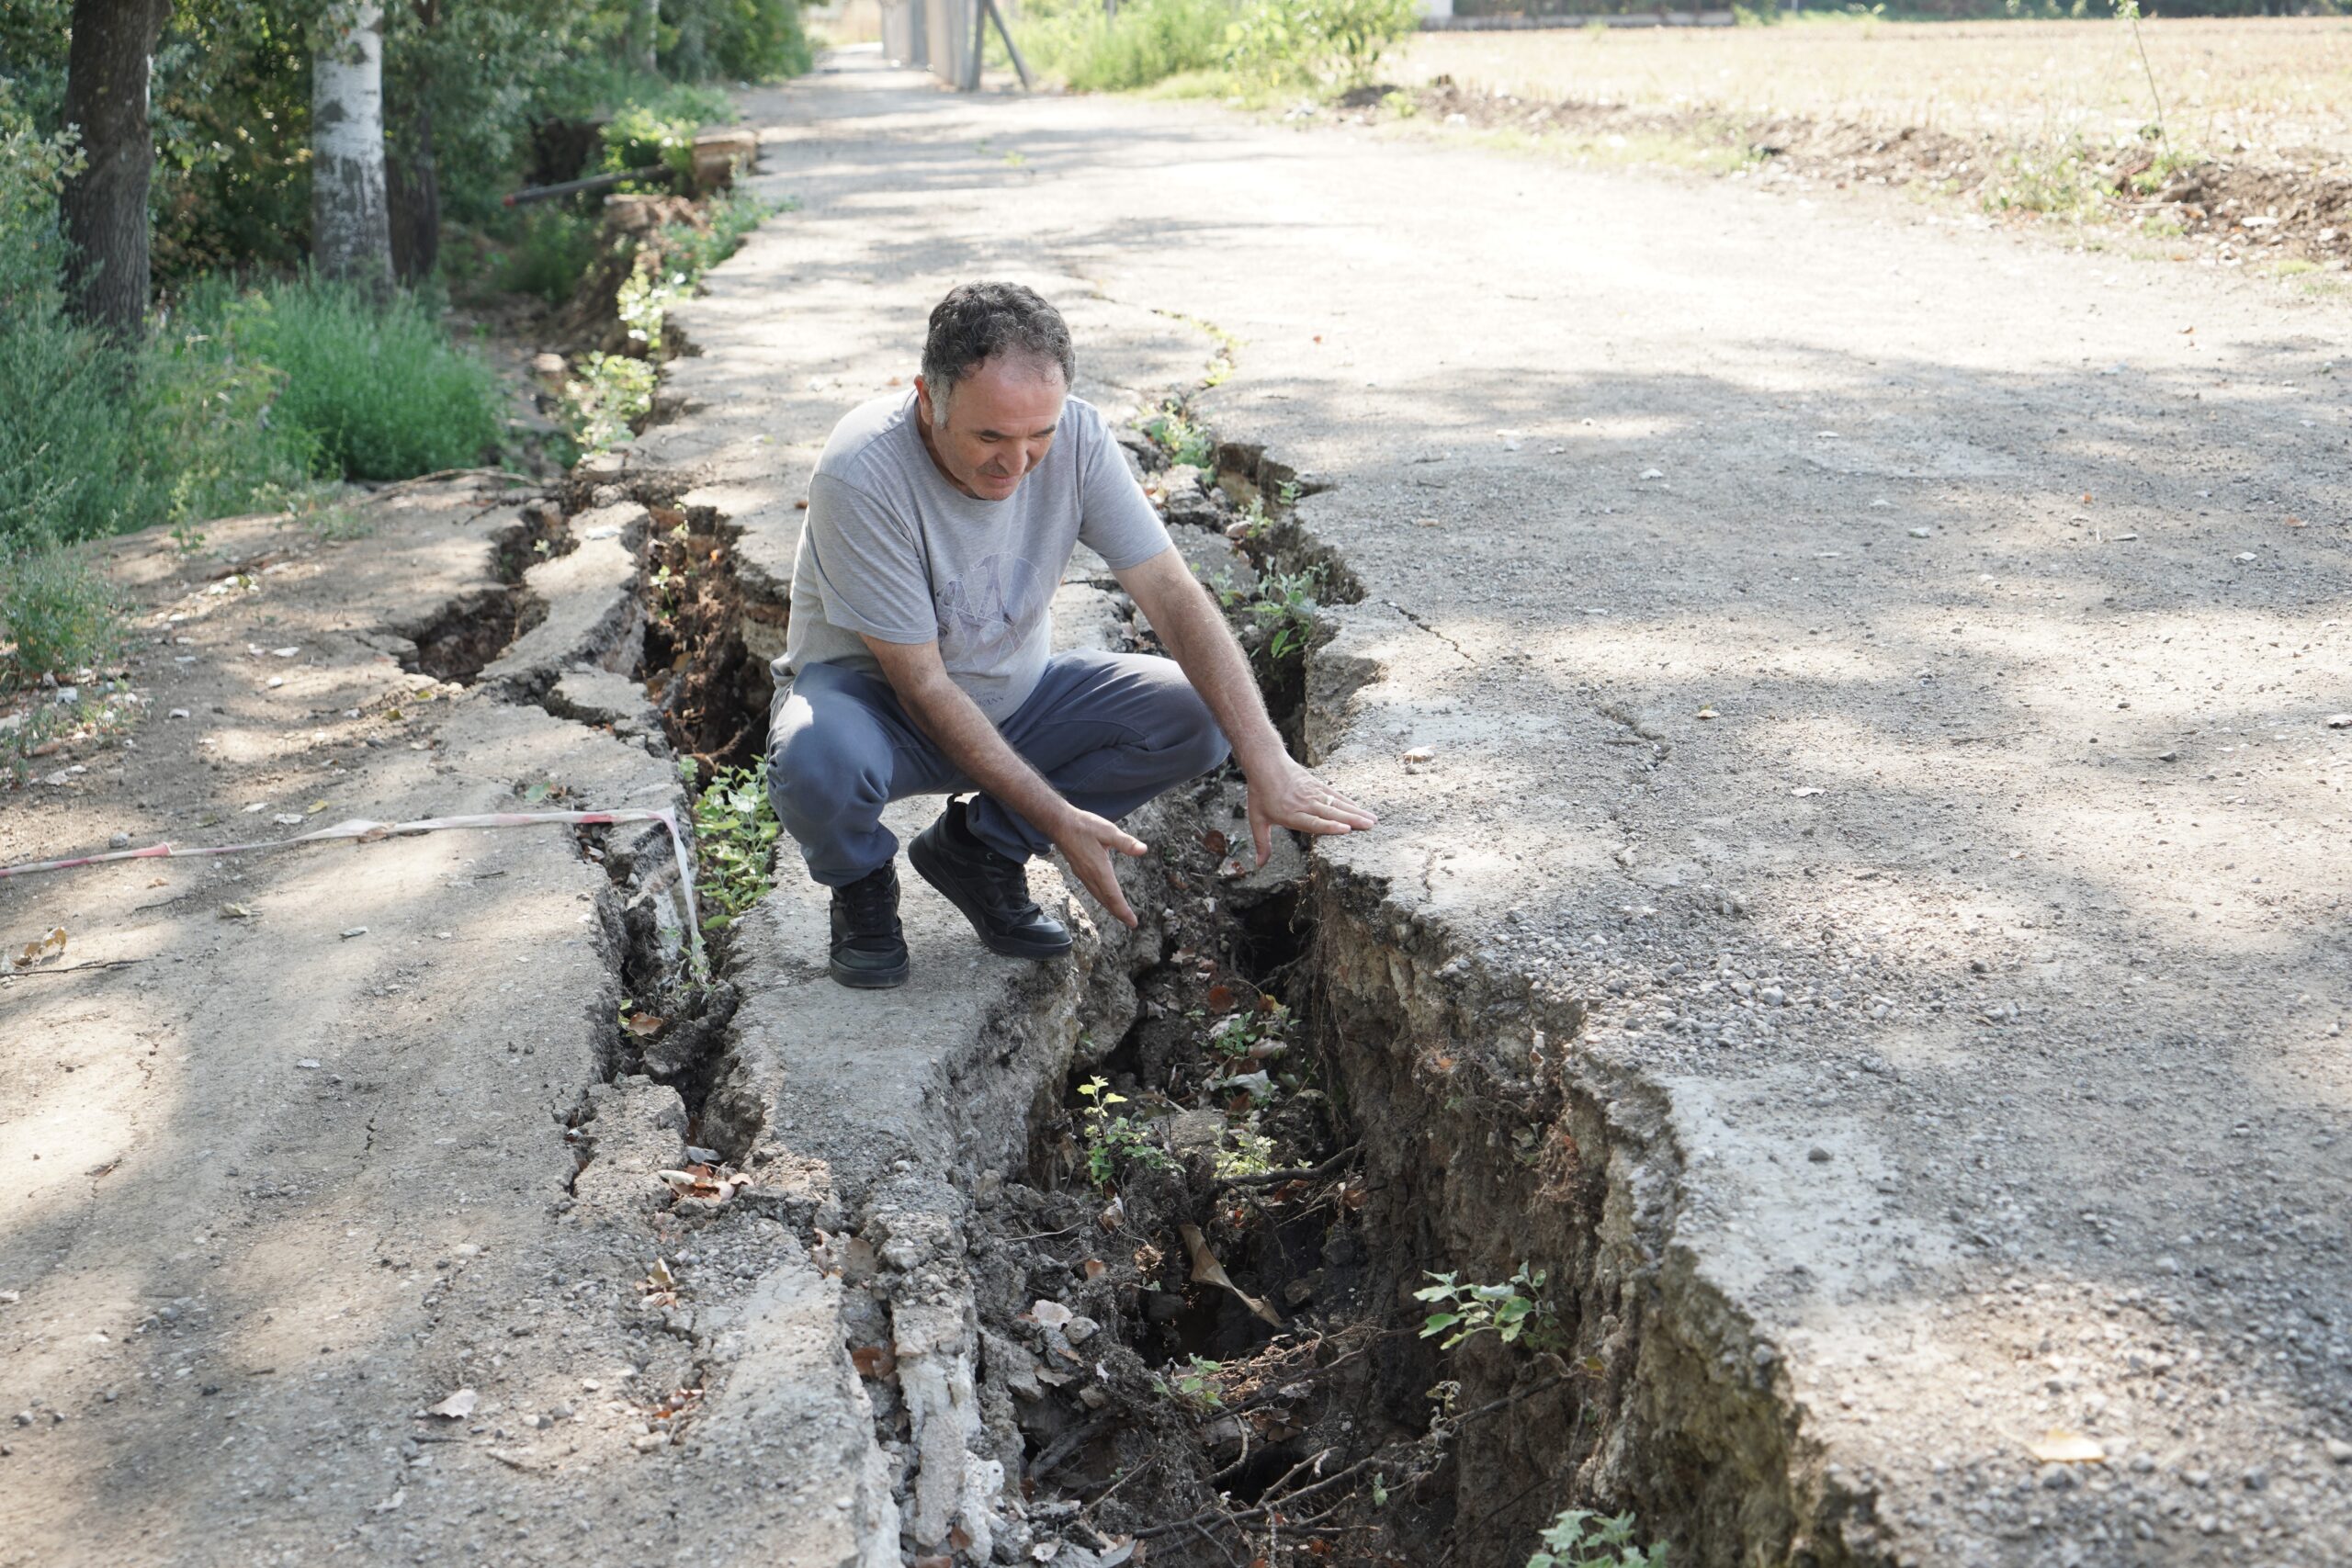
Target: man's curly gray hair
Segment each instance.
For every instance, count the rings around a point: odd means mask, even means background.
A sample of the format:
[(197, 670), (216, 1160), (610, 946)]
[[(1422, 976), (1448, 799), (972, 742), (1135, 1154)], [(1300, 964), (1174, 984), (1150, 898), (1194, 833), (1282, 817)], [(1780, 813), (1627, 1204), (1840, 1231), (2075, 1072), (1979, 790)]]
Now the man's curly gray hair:
[(1074, 382), (1076, 363), (1074, 348), (1067, 324), (1056, 308), (1032, 289), (1014, 282), (989, 281), (957, 285), (931, 311), (921, 370), (937, 421), (945, 422), (947, 401), (957, 383), (986, 361), (1009, 354), (1033, 361), (1039, 369), (1058, 368), (1066, 391)]

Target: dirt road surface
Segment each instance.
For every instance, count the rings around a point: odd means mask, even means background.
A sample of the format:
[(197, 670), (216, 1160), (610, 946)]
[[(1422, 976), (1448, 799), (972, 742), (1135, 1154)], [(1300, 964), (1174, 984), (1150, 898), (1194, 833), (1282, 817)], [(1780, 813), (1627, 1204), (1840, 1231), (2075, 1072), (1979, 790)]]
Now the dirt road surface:
[[(922, 312), (956, 279), (1019, 275), (1070, 305), (1090, 395), (1111, 404), (1196, 378), (1222, 333), (1241, 344), (1204, 417), (1303, 476), (1298, 523), (1355, 589), (1309, 660), (1306, 740), (1327, 775), (1383, 814), (1378, 831), (1316, 849), (1317, 948), (1376, 1190), (1429, 1264), (1493, 1280), (1540, 1253), (1574, 1308), (1582, 1414), (1555, 1430), (1513, 1426), (1494, 1466), (1553, 1464), (1556, 1491), (1464, 1517), (1461, 1562), (1516, 1562), (1568, 1491), (1629, 1506), (1687, 1562), (2327, 1563), (2352, 1556), (2352, 333), (2340, 312), (2254, 281), (2065, 253), (1912, 204), (1799, 200), (1115, 102), (956, 97), (852, 54), (801, 85), (754, 96), (767, 190), (802, 202), (713, 275), (632, 472), (690, 476), (685, 501), (730, 517), (750, 592), (789, 562), (797, 482), (840, 409), (913, 371)], [(745, 933), (739, 1019), (695, 1127), (672, 1089), (624, 1077), (613, 1022), (653, 855), (520, 837), (160, 874), (128, 868), (0, 892), (11, 942), (64, 924), (85, 957), (141, 964), (9, 983), (0, 1314), (8, 1562), (742, 1560), (876, 1563), (964, 1539), (1010, 1553), (1042, 1536), (1007, 1486), (952, 1239), (1091, 1010), (1118, 1007), (1125, 948), (1091, 940), (1057, 977), (970, 960), (939, 910), (912, 905), (919, 984), (871, 1006), (811, 980), (821, 906), (789, 878)], [(444, 610), (501, 586), (487, 502), (345, 546), (340, 582), (300, 560), (227, 606), (159, 540), (124, 566), (155, 614), (134, 678), (154, 691), (137, 751), (10, 804), (0, 854), (168, 830), (164, 815), (486, 809), (552, 781), (580, 797), (670, 798), (642, 717), (592, 676), (628, 663), (594, 546), (643, 526), (616, 491), (538, 571), (559, 645), (418, 708), (396, 660)], [(763, 1176), (775, 1197), (698, 1227), (647, 1196), (693, 1132)], [(855, 1264), (810, 1253), (847, 1227), (878, 1247), (899, 1362), (883, 1445), (842, 1344), (870, 1335)], [(1552, 1080), (1567, 1110), (1512, 1154), (1518, 1092)], [(685, 1300), (641, 1278), (658, 1248), (684, 1247)], [(2044, 1462), (2054, 1435), (2097, 1445), (2098, 1462)], [(470, 1416), (414, 1414), (469, 1386)]]

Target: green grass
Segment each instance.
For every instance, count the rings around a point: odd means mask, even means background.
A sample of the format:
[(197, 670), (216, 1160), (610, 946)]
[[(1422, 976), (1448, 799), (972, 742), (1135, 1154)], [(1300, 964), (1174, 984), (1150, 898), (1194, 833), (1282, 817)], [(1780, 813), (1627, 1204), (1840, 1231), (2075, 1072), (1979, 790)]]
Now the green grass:
[(401, 294), (380, 305), (355, 289), (314, 279), (270, 286), (217, 304), (211, 321), (235, 346), (284, 375), (270, 419), (316, 444), (315, 468), (323, 474), (355, 479), (393, 480), (434, 470), (478, 465), (495, 458), (502, 435), (503, 394), (490, 367), (452, 344), (433, 309), (413, 295)]
[(43, 674), (62, 675), (102, 660), (119, 642), (116, 599), (107, 584), (66, 548), (49, 547), (21, 550), (6, 560), (6, 581), (0, 584), (0, 627), (6, 627), (6, 643), (0, 643), (0, 688), (35, 683)]
[[(1182, 73), (1211, 70), (1223, 66), (1231, 49), (1227, 31), (1239, 13), (1234, 0), (1125, 0), (1115, 21), (1105, 20), (1099, 0), (1030, 0), (1021, 17), (1020, 36), (1025, 55), (1041, 73), (1080, 91), (1135, 90)], [(1001, 43), (991, 37), (995, 59), (1003, 60)]]

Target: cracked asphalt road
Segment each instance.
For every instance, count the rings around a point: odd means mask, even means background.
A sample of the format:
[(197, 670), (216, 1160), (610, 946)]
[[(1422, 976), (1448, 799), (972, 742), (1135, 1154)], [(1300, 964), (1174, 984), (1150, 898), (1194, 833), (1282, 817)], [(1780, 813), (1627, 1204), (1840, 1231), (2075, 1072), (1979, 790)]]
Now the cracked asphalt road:
[[(1589, 171), (1349, 130), (1296, 130), (1203, 109), (1082, 99), (956, 98), (856, 58), (752, 106), (766, 131), (764, 187), (800, 198), (685, 317), (761, 335), (773, 359), (680, 371), (705, 453), (741, 452), (778, 401), (844, 406), (884, 384), (868, 357), (848, 385), (821, 352), (836, 314), (902, 327), (910, 374), (922, 309), (954, 279), (1000, 273), (1238, 336), (1238, 369), (1199, 404), (1215, 426), (1329, 482), (1300, 514), (1364, 584), (1363, 601), (1334, 610), (1314, 737), (1332, 778), (1381, 811), (1379, 830), (1319, 851), (1446, 927), (1478, 962), (1591, 1005), (1579, 1052), (1665, 1091), (1679, 1166), (1673, 1244), (1753, 1333), (1817, 1472), (1867, 1500), (1849, 1545), (1911, 1562), (2335, 1562), (2352, 1550), (2352, 1288), (2341, 1220), (2352, 1182), (2347, 773), (2347, 526), (2352, 526), (2352, 334), (2338, 306), (2257, 279), (2083, 251), (1910, 202)], [(2106, 1463), (2044, 1467), (2030, 1450), (2053, 1427), (2090, 1434)], [(775, 426), (778, 442), (821, 440), (820, 420)]]

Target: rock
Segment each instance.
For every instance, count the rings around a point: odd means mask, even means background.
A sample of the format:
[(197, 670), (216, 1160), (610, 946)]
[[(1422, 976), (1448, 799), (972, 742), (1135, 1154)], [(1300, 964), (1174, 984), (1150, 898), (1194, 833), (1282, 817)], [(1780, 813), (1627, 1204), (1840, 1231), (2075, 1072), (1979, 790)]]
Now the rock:
[(2324, 1451), (2331, 1461), (2340, 1465), (2352, 1465), (2352, 1443), (2338, 1438), (2331, 1438), (2324, 1440)]
[(2326, 727), (2333, 729), (2340, 729), (2352, 728), (2352, 713), (2338, 713), (2327, 716), (2324, 722)]
[(1817, 1164), (1828, 1163), (1833, 1156), (1826, 1148), (1816, 1145), (1808, 1148), (1806, 1156), (1809, 1162)]

